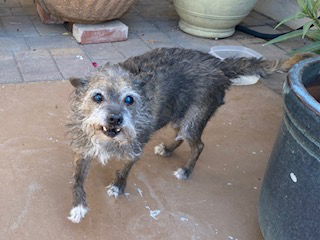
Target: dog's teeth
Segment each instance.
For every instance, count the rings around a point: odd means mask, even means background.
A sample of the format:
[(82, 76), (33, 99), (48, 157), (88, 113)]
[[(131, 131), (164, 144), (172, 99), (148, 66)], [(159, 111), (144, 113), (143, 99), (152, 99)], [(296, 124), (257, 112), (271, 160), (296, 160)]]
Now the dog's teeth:
[(107, 130), (105, 126), (101, 127), (103, 128), (103, 131), (107, 131)]

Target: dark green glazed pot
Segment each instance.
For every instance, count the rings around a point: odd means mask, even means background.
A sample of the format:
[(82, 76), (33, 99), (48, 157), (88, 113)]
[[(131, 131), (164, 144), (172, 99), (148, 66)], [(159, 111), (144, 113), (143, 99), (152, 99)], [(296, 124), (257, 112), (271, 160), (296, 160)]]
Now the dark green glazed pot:
[(259, 216), (260, 227), (265, 240), (320, 240), (320, 104), (306, 91), (306, 86), (311, 86), (320, 81), (320, 58), (316, 58), (306, 60), (296, 65), (290, 72), (287, 80), (284, 85), (283, 93), (284, 99), (284, 115), (282, 125), (279, 131), (278, 136), (272, 152), (264, 178), (260, 197)]

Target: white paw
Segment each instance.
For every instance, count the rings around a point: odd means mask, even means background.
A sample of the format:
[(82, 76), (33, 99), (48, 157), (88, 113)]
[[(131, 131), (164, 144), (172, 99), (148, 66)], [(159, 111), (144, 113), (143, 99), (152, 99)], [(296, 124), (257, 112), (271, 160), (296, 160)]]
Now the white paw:
[(117, 198), (120, 194), (120, 189), (118, 187), (111, 184), (106, 187), (107, 189), (107, 193), (109, 197), (115, 196), (113, 197)]
[(173, 175), (178, 179), (181, 179), (179, 180), (183, 179), (187, 179), (187, 177), (184, 169), (180, 168), (176, 170)]
[(156, 155), (164, 156), (166, 155), (166, 151), (164, 143), (162, 143), (160, 144), (156, 146), (155, 145), (154, 152)]
[(88, 208), (83, 206), (84, 205), (80, 204), (76, 206), (77, 207), (72, 208), (70, 212), (70, 216), (68, 218), (71, 222), (75, 223), (79, 223), (84, 217), (88, 211)]

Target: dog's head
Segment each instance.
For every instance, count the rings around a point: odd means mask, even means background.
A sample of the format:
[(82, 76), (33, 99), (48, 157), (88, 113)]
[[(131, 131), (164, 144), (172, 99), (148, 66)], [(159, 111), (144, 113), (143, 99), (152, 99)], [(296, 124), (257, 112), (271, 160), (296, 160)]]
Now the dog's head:
[(73, 108), (81, 118), (81, 129), (95, 142), (103, 143), (112, 142), (116, 142), (120, 144), (124, 144), (129, 143), (135, 139), (137, 134), (136, 124), (141, 106), (141, 96), (134, 90), (133, 77), (130, 73), (118, 66), (112, 66), (108, 65), (88, 79), (71, 78), (69, 82), (76, 88), (75, 93), (75, 100)]

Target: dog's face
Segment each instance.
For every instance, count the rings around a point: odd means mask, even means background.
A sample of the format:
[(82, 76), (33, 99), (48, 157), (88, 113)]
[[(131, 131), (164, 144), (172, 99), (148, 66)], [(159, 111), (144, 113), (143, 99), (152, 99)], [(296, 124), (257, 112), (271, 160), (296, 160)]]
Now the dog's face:
[(70, 79), (71, 84), (77, 88), (74, 94), (78, 95), (78, 105), (77, 109), (83, 117), (81, 125), (82, 130), (96, 143), (101, 143), (116, 142), (120, 144), (130, 143), (136, 136), (136, 131), (135, 122), (140, 107), (141, 97), (133, 88), (132, 80), (130, 74), (118, 67), (110, 67), (105, 70), (98, 73), (88, 80), (80, 79)]

